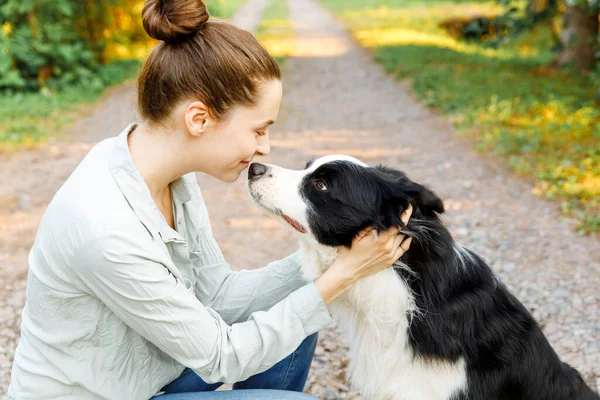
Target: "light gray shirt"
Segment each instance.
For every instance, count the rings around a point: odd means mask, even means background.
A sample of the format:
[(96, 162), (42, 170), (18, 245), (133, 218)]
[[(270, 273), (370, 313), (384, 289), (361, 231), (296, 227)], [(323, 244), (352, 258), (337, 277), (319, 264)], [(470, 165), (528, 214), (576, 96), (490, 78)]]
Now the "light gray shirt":
[(231, 271), (214, 239), (206, 207), (193, 173), (184, 176), (171, 184), (176, 230), (172, 229), (158, 210), (132, 160), (126, 138), (135, 125), (131, 125), (117, 137), (105, 140), (92, 149), (56, 194), (45, 212), (30, 253), (26, 300), (22, 314), (21, 337), (16, 351), (8, 394), (9, 399), (82, 399), (147, 400), (189, 367), (207, 382), (236, 382), (268, 369), (293, 351), (308, 336), (333, 323), (315, 283), (303, 281), (299, 268), (299, 256), (295, 254), (257, 270)]

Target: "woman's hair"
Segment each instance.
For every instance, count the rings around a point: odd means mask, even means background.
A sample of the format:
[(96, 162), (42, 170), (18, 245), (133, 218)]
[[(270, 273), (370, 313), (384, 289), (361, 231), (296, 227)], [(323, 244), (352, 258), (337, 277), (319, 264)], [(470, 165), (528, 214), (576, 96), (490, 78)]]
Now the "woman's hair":
[(255, 103), (257, 91), (262, 83), (281, 78), (281, 74), (277, 63), (254, 37), (249, 33), (223, 21), (209, 19), (209, 14), (202, 0), (146, 0), (142, 14), (143, 26), (150, 36), (161, 41), (151, 52), (138, 75), (138, 107), (143, 119), (150, 122), (160, 122), (166, 118), (178, 102), (184, 99), (200, 100), (207, 105), (212, 116), (217, 119), (221, 119), (236, 105), (251, 105)]

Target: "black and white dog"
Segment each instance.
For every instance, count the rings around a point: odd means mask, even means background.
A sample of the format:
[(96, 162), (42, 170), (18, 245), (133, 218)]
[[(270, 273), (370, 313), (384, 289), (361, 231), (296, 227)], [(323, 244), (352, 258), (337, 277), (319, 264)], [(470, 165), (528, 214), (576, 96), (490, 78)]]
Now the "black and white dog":
[(254, 202), (294, 231), (300, 239), (304, 275), (313, 281), (334, 262), (338, 246), (349, 246), (357, 233), (370, 225), (382, 231), (391, 226), (401, 226), (400, 214), (411, 203), (414, 209), (411, 219), (403, 231), (413, 238), (412, 246), (393, 267), (363, 279), (328, 307), (350, 345), (350, 382), (368, 400), (582, 400), (600, 399), (584, 382), (576, 370), (560, 361), (531, 314), (504, 286), (480, 257), (454, 241), (438, 216), (445, 210), (442, 201), (430, 190), (409, 180), (402, 172), (383, 167), (371, 167), (354, 158), (346, 156), (327, 156), (309, 163), (305, 170), (288, 170), (277, 166), (255, 163), (250, 166), (248, 187)]

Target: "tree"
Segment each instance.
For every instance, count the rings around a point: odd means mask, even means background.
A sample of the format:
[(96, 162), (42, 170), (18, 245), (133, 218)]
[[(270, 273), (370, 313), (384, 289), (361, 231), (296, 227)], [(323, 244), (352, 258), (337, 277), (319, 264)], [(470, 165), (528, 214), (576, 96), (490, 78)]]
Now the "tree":
[(555, 60), (555, 64), (562, 66), (572, 66), (580, 70), (590, 70), (596, 65), (597, 61), (599, 22), (599, 8), (597, 4), (583, 0), (584, 1), (568, 1), (562, 16), (563, 26), (561, 33), (561, 41), (564, 49), (558, 54)]
[(35, 91), (41, 88), (61, 88), (81, 83), (85, 84), (100, 85), (98, 73), (101, 65), (111, 62), (110, 54), (106, 51), (109, 44), (122, 43), (129, 46), (136, 40), (148, 42), (148, 38), (143, 32), (141, 25), (141, 10), (144, 0), (0, 0), (0, 90), (27, 91)]
[[(560, 50), (552, 64), (559, 66), (569, 66), (582, 70), (591, 70), (598, 62), (598, 37), (600, 28), (599, 23), (600, 0), (529, 0), (524, 8), (520, 0), (498, 0), (507, 7), (507, 12), (496, 19), (496, 23), (508, 30), (508, 37), (518, 36), (529, 30), (536, 25), (542, 23), (548, 23), (552, 32), (555, 43), (555, 48)], [(554, 27), (554, 19), (559, 14), (562, 19), (562, 29), (559, 36)], [(507, 37), (501, 37), (495, 43), (496, 45)]]

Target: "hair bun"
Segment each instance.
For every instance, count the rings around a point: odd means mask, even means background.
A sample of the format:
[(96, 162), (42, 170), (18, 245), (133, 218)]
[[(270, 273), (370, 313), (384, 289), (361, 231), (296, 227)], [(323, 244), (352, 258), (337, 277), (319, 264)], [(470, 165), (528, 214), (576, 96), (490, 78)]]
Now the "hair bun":
[(209, 15), (203, 0), (146, 0), (142, 13), (142, 18), (143, 26), (150, 37), (167, 42), (171, 42), (180, 40), (199, 31), (209, 19)]

